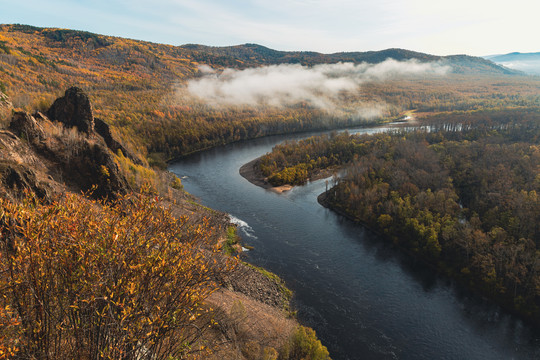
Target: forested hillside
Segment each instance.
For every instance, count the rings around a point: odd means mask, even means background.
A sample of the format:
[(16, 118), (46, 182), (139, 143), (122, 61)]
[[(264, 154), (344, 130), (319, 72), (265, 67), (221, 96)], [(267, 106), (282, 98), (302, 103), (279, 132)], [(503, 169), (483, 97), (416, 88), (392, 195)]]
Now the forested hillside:
[[(90, 94), (96, 116), (106, 120), (128, 148), (147, 156), (156, 164), (173, 157), (220, 144), (271, 134), (350, 126), (363, 120), (348, 115), (339, 116), (305, 102), (286, 106), (238, 106), (216, 107), (210, 102), (191, 96), (185, 88), (189, 80), (201, 76), (199, 65), (209, 65), (218, 70), (226, 68), (244, 69), (250, 67), (286, 63), (319, 64), (329, 62), (377, 63), (391, 57), (399, 60), (416, 59), (421, 62), (428, 61), (443, 62), (451, 67), (451, 73), (444, 77), (432, 77), (404, 78), (399, 81), (372, 81), (363, 84), (360, 90), (340, 99), (349, 109), (359, 104), (380, 104), (380, 115), (370, 121), (378, 121), (394, 118), (406, 110), (432, 111), (465, 110), (506, 106), (520, 107), (538, 103), (538, 79), (508, 75), (508, 71), (482, 59), (460, 56), (442, 58), (398, 49), (392, 49), (378, 52), (330, 54), (281, 52), (250, 44), (226, 48), (213, 48), (196, 45), (178, 47), (62, 29), (45, 29), (22, 25), (1, 25), (0, 30), (0, 90), (8, 96), (7, 100), (17, 108), (48, 108), (54, 99), (70, 86), (78, 86)], [(0, 117), (5, 119), (9, 111), (7, 105)]]
[(192, 51), (192, 56), (199, 61), (206, 63), (222, 62), (231, 65), (236, 63), (245, 66), (254, 66), (268, 64), (275, 64), (296, 63), (304, 65), (327, 64), (342, 62), (363, 63), (379, 63), (389, 58), (401, 61), (415, 59), (425, 62), (439, 61), (452, 66), (455, 73), (474, 74), (484, 73), (492, 75), (499, 74), (517, 74), (518, 72), (500, 66), (480, 58), (463, 55), (443, 56), (438, 56), (402, 49), (388, 49), (380, 51), (354, 52), (346, 52), (327, 54), (312, 52), (277, 51), (257, 44), (245, 44), (231, 47), (212, 47), (200, 45), (184, 45), (182, 48)]

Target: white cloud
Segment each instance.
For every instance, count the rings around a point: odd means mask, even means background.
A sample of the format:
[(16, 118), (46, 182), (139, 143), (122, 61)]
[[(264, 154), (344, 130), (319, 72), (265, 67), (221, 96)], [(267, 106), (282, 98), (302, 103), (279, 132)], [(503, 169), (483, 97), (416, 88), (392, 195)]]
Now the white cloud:
[[(187, 85), (187, 92), (211, 106), (222, 107), (243, 105), (252, 106), (263, 106), (286, 107), (301, 103), (306, 103), (313, 107), (331, 112), (344, 111), (343, 105), (347, 107), (347, 113), (351, 114), (351, 104), (344, 104), (343, 96), (361, 91), (361, 85), (368, 81), (382, 81), (407, 76), (443, 75), (448, 72), (449, 67), (434, 63), (423, 63), (413, 60), (400, 62), (392, 59), (388, 59), (380, 64), (356, 64), (350, 63), (324, 64), (311, 67), (289, 64), (276, 65), (242, 70), (226, 69), (219, 73), (212, 71), (207, 66), (201, 67), (201, 77), (189, 81)], [(379, 115), (384, 107), (382, 103), (375, 107), (367, 104), (357, 103), (352, 107), (352, 112), (363, 118)]]

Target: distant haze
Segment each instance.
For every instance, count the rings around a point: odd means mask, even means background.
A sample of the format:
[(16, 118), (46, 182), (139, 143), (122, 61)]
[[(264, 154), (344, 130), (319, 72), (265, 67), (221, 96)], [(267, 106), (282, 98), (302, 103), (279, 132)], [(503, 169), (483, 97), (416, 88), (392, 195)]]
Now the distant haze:
[[(378, 64), (363, 64), (343, 63), (318, 65), (311, 67), (289, 64), (276, 65), (242, 70), (228, 69), (218, 72), (208, 66), (200, 66), (201, 77), (190, 80), (187, 86), (188, 92), (208, 104), (217, 107), (238, 106), (236, 105), (285, 107), (301, 103), (306, 103), (313, 107), (331, 112), (341, 110), (343, 96), (361, 91), (361, 85), (366, 82), (389, 80), (407, 76), (440, 76), (446, 74), (451, 68), (437, 63), (422, 63), (415, 60), (401, 62), (391, 59)], [(354, 105), (355, 110), (360, 117), (367, 118), (379, 116), (385, 104), (364, 104), (360, 103)]]
[(540, 52), (534, 53), (520, 53), (516, 52), (502, 55), (485, 56), (485, 58), (499, 64), (514, 70), (518, 70), (526, 73), (536, 75), (540, 75)]

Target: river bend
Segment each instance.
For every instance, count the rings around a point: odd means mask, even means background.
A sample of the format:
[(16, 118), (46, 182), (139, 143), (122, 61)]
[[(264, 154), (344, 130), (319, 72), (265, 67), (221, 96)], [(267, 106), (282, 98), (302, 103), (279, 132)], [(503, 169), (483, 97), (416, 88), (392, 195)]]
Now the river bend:
[[(230, 214), (239, 227), (244, 242), (255, 249), (247, 253), (248, 261), (271, 270), (283, 278), (296, 295), (294, 299), (300, 322), (314, 328), (334, 360), (353, 359), (540, 359), (540, 333), (497, 307), (456, 288), (449, 280), (439, 278), (430, 271), (413, 263), (376, 235), (319, 205), (316, 199), (326, 186), (322, 179), (282, 194), (278, 194), (253, 185), (239, 175), (239, 168), (244, 164), (268, 152), (276, 144), (286, 139), (302, 137), (307, 135), (269, 137), (220, 147), (184, 158), (170, 165), (169, 170), (181, 177), (186, 190), (201, 199), (202, 204)], [(359, 129), (355, 132), (382, 131), (378, 129)]]

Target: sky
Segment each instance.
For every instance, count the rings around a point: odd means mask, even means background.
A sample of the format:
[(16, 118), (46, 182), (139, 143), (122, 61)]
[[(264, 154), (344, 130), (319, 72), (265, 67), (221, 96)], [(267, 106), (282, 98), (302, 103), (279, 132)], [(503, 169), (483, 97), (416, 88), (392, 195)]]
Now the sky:
[(193, 43), (214, 46), (226, 46), (247, 43), (255, 43), (279, 50), (317, 51), (324, 53), (381, 50), (389, 48), (402, 48), (437, 55), (464, 54), (480, 56), (513, 52), (540, 52), (540, 20), (540, 0), (441, 0), (193, 0), (0, 0), (0, 24), (15, 23), (46, 27), (55, 27), (89, 31), (95, 33), (175, 45)]

